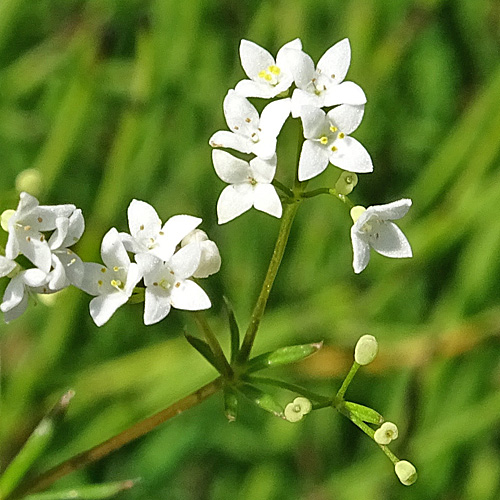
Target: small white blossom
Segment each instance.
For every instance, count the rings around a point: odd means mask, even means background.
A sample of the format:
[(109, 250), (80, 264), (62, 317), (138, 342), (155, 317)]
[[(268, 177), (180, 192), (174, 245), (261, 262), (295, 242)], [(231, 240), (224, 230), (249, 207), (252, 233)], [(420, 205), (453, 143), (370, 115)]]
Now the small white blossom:
[(394, 423), (390, 422), (384, 422), (380, 428), (376, 430), (374, 434), (374, 438), (375, 442), (381, 445), (387, 445), (398, 437), (398, 428)]
[(208, 239), (208, 235), (203, 231), (199, 229), (196, 229), (188, 234), (181, 242), (181, 248), (191, 243), (199, 245), (201, 251), (200, 262), (197, 268), (193, 274), (193, 278), (205, 278), (219, 271), (221, 264), (221, 257), (217, 245), (212, 241)]
[(318, 175), (325, 170), (329, 162), (342, 169), (351, 172), (368, 173), (373, 171), (373, 165), (369, 154), (363, 146), (355, 139), (348, 135), (358, 128), (363, 116), (364, 106), (341, 105), (333, 109), (327, 114), (320, 109), (310, 106), (303, 106), (301, 117), (303, 124), (304, 135), (306, 139), (303, 144), (298, 167), (298, 180), (303, 181), (308, 180)]
[(356, 363), (362, 365), (366, 365), (370, 363), (374, 360), (377, 355), (378, 351), (378, 343), (375, 337), (371, 335), (363, 335), (358, 341), (355, 347), (355, 353), (354, 355)]
[(230, 90), (224, 100), (224, 112), (227, 124), (231, 131), (219, 131), (212, 135), (209, 142), (212, 147), (230, 148), (243, 153), (252, 153), (263, 159), (269, 159), (275, 154), (277, 137), (285, 121), (290, 113), (290, 98), (282, 99), (272, 102), (265, 107), (260, 117), (256, 109), (247, 99), (234, 91)]
[(361, 207), (354, 207), (351, 211), (354, 223), (351, 229), (351, 237), (353, 248), (353, 266), (355, 273), (359, 273), (365, 269), (370, 259), (370, 247), (380, 254), (391, 258), (405, 258), (412, 257), (412, 251), (409, 242), (400, 229), (391, 221), (402, 218), (408, 211), (412, 203), (410, 199), (404, 199), (383, 205), (370, 206), (366, 210)]
[(276, 169), (276, 155), (268, 160), (255, 158), (249, 163), (235, 157), (224, 151), (214, 150), (212, 155), (214, 167), (218, 176), (225, 182), (231, 184), (222, 191), (217, 204), (218, 222), (222, 224), (231, 220), (253, 207), (276, 217), (280, 218), (282, 214), (282, 206), (278, 195), (271, 183), (274, 177)]
[[(301, 116), (301, 107), (307, 105), (319, 108), (342, 104), (361, 105), (366, 103), (366, 97), (362, 89), (355, 83), (344, 80), (350, 65), (351, 50), (348, 38), (339, 42), (326, 51), (319, 61), (316, 68), (310, 56), (299, 50), (294, 50), (294, 57), (288, 55), (287, 60), (291, 66), (297, 88), (293, 92), (291, 107), (293, 117)], [(287, 49), (288, 53), (294, 49)]]
[(240, 44), (240, 56), (242, 67), (250, 80), (243, 80), (238, 83), (235, 88), (236, 92), (245, 97), (251, 97), (272, 98), (285, 91), (293, 84), (293, 75), (288, 65), (287, 56), (287, 49), (292, 48), (292, 49), (301, 50), (302, 46), (300, 39), (295, 39), (282, 47), (277, 53), (276, 62), (268, 51), (253, 42), (246, 40), (242, 40)]
[(124, 243), (126, 250), (136, 254), (143, 253), (150, 253), (167, 262), (174, 253), (177, 246), (181, 241), (185, 237), (201, 223), (202, 219), (186, 215), (177, 215), (172, 217), (164, 224), (163, 224), (154, 208), (146, 202), (134, 199), (130, 204), (127, 211), (130, 234), (124, 233), (119, 233), (120, 238)]
[(90, 313), (97, 326), (101, 326), (106, 323), (117, 309), (128, 301), (136, 285), (142, 277), (137, 264), (132, 263), (116, 229), (112, 228), (104, 236), (101, 246), (101, 257), (105, 265), (83, 262), (84, 274), (79, 288), (96, 297), (90, 301)]
[(172, 307), (185, 310), (198, 310), (210, 308), (211, 303), (208, 297), (201, 287), (190, 280), (200, 263), (201, 253), (200, 245), (191, 243), (177, 251), (167, 263), (150, 254), (139, 254), (135, 256), (142, 274), (144, 275), (144, 282), (146, 286), (145, 297), (144, 324), (149, 325), (159, 322), (167, 316)]
[(306, 414), (310, 413), (312, 406), (311, 401), (306, 398), (302, 397), (296, 397), (294, 401), (290, 403), (285, 407), (284, 414), (286, 420), (293, 423), (300, 421)]
[(10, 216), (8, 220), (8, 230), (9, 234), (6, 246), (6, 257), (13, 260), (21, 253), (27, 257), (33, 264), (46, 273), (50, 271), (52, 259), (49, 246), (42, 232), (56, 229), (56, 219), (70, 216), (75, 209), (74, 205), (39, 206), (38, 199), (22, 191), (17, 209)]
[(416, 469), (411, 463), (405, 460), (401, 460), (395, 464), (395, 472), (399, 479), (403, 485), (411, 485), (415, 483), (418, 477)]

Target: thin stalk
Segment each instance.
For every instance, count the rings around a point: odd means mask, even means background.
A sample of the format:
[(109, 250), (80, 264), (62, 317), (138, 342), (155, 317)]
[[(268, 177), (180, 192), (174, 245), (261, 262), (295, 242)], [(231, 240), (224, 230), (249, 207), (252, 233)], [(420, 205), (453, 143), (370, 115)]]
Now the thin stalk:
[(99, 460), (138, 438), (150, 432), (163, 423), (206, 400), (220, 389), (222, 384), (222, 378), (219, 377), (163, 410), (133, 425), (129, 428), (100, 444), (69, 459), (39, 476), (23, 487), (15, 491), (4, 500), (15, 500), (21, 498), (27, 494), (36, 492), (46, 489), (56, 481), (70, 473)]
[(220, 366), (224, 366), (224, 375), (230, 378), (233, 373), (232, 369), (227, 360), (225, 356), (221, 346), (216, 336), (212, 330), (202, 311), (195, 311), (194, 314), (194, 318), (197, 325), (200, 330), (203, 334), (206, 340), (216, 359), (220, 362)]
[(319, 188), (314, 190), (302, 193), (301, 197), (304, 198), (310, 198), (323, 194), (338, 196), (334, 192), (332, 193), (333, 190), (329, 188)]
[(273, 179), (272, 184), (274, 186), (282, 191), (287, 197), (292, 198), (294, 197), (292, 190), (291, 190), (279, 181), (277, 179)]
[(336, 398), (334, 399), (338, 400), (343, 401), (345, 393), (346, 393), (347, 389), (361, 365), (360, 365), (356, 362), (354, 362), (349, 372), (343, 382), (342, 385), (337, 393)]
[(288, 240), (292, 224), (301, 201), (297, 200), (295, 202), (284, 205), (284, 209), (278, 236), (274, 250), (268, 269), (262, 288), (253, 311), (250, 322), (243, 340), (241, 348), (237, 358), (237, 363), (241, 365), (245, 363), (248, 359), (256, 337), (260, 322), (265, 310), (272, 286), (276, 277)]

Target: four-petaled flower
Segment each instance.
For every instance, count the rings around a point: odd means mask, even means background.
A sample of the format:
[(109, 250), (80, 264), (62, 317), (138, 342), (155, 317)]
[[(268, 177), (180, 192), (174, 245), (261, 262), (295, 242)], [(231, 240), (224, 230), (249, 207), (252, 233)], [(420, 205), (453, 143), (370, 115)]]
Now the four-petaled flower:
[(359, 173), (368, 173), (374, 170), (370, 156), (364, 147), (355, 139), (348, 135), (358, 127), (363, 117), (364, 106), (341, 105), (333, 109), (326, 114), (323, 110), (310, 106), (303, 106), (301, 118), (303, 123), (304, 135), (306, 139), (303, 144), (298, 169), (298, 180), (303, 181), (313, 178), (325, 170), (329, 162), (344, 170)]
[(260, 117), (254, 106), (244, 97), (234, 91), (230, 90), (224, 100), (224, 113), (228, 127), (232, 131), (219, 131), (212, 135), (209, 142), (212, 147), (230, 148), (243, 153), (252, 153), (263, 159), (269, 159), (275, 154), (277, 137), (285, 121), (290, 113), (290, 98), (282, 99), (270, 103), (263, 110)]
[(224, 151), (214, 150), (212, 154), (214, 167), (218, 176), (224, 181), (230, 184), (222, 191), (217, 204), (217, 210), (219, 225), (231, 220), (253, 207), (276, 217), (280, 218), (282, 214), (282, 206), (278, 195), (271, 183), (274, 177), (276, 169), (276, 155), (267, 161), (256, 157), (249, 162), (239, 159)]
[(352, 208), (351, 213), (354, 223), (351, 229), (351, 237), (353, 249), (353, 266), (355, 273), (359, 273), (365, 269), (370, 259), (370, 247), (380, 254), (391, 258), (405, 258), (412, 257), (412, 251), (408, 240), (399, 228), (391, 221), (402, 218), (408, 211), (412, 203), (410, 199), (402, 199), (388, 204), (371, 206), (366, 209), (359, 206)]
[[(293, 76), (288, 64), (287, 55), (291, 53), (286, 50), (292, 48), (301, 52), (302, 46), (301, 41), (297, 38), (283, 46), (277, 53), (276, 62), (268, 51), (253, 42), (246, 40), (242, 40), (240, 46), (240, 56), (242, 67), (250, 80), (242, 80), (236, 85), (235, 90), (237, 93), (245, 97), (251, 97), (272, 98), (285, 91), (293, 84)], [(292, 56), (296, 54), (292, 52)]]
[(348, 81), (343, 82), (349, 68), (351, 52), (349, 41), (346, 37), (326, 51), (319, 61), (316, 68), (311, 57), (302, 51), (287, 48), (287, 52), (295, 51), (293, 56), (287, 54), (287, 60), (291, 67), (295, 82), (297, 87), (292, 94), (291, 112), (293, 117), (300, 116), (302, 106), (307, 105), (319, 108), (343, 104), (361, 105), (366, 103), (366, 97), (363, 91), (357, 84)]

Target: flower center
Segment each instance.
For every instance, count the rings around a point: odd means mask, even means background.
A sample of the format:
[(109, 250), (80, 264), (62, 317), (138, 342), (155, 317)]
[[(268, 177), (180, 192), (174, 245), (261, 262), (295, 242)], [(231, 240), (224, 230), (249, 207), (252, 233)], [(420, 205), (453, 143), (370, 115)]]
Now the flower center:
[(257, 185), (258, 183), (255, 178), (251, 177), (248, 177), (248, 182), (253, 186)]
[(266, 69), (262, 70), (258, 73), (258, 77), (263, 80), (270, 85), (275, 86), (279, 83), (279, 78), (281, 71), (279, 67), (275, 65), (269, 65)]

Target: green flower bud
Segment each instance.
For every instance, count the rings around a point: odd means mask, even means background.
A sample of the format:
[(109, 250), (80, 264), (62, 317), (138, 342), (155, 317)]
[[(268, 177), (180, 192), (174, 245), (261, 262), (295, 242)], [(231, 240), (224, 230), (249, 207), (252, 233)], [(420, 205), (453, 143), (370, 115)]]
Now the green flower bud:
[(346, 195), (350, 194), (358, 182), (358, 178), (356, 174), (348, 171), (343, 171), (339, 177), (335, 185), (335, 189), (338, 194)]
[(27, 192), (33, 196), (37, 197), (43, 189), (43, 181), (42, 176), (39, 170), (32, 168), (23, 171), (18, 174), (15, 181), (15, 187), (18, 192)]
[(390, 422), (385, 422), (380, 428), (376, 430), (374, 435), (374, 439), (378, 444), (383, 445), (387, 445), (398, 437), (398, 428), (394, 423)]
[(418, 475), (415, 467), (409, 462), (405, 460), (401, 460), (395, 464), (395, 472), (399, 479), (403, 485), (411, 485), (416, 482)]
[(377, 412), (371, 408), (355, 403), (347, 401), (343, 403), (348, 412), (358, 418), (364, 422), (380, 425), (384, 420), (382, 416)]
[(243, 384), (236, 387), (240, 392), (253, 403), (257, 406), (264, 410), (269, 412), (277, 417), (284, 418), (282, 406), (274, 400), (274, 398), (269, 394), (264, 392), (258, 388), (254, 386), (247, 384)]
[(1, 226), (3, 230), (8, 232), (8, 224), (9, 220), (11, 217), (15, 212), (15, 210), (11, 209), (7, 209), (1, 214), (0, 219)]
[(297, 397), (293, 402), (288, 404), (285, 408), (284, 413), (286, 420), (293, 423), (300, 421), (303, 417), (311, 411), (312, 407), (311, 401), (306, 398), (302, 397)]
[(355, 355), (354, 353), (355, 361), (360, 365), (366, 365), (372, 362), (375, 358), (378, 352), (378, 343), (374, 336), (368, 335), (363, 335), (358, 341), (355, 348)]

